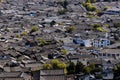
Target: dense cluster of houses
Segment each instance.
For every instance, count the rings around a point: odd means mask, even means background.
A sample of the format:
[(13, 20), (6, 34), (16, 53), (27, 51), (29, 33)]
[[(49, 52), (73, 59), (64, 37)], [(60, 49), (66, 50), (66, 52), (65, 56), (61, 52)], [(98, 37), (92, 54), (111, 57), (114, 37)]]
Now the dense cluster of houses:
[[(104, 71), (103, 78), (106, 79), (113, 79), (113, 75), (112, 68), (114, 68), (116, 64), (120, 63), (120, 24), (118, 27), (114, 27), (114, 23), (118, 23), (120, 20), (120, 2), (116, 1), (112, 2), (107, 2), (102, 0), (98, 0), (98, 2), (92, 4), (95, 6), (102, 12), (102, 16), (97, 16), (97, 13), (91, 12), (90, 14), (82, 4), (83, 0), (67, 0), (67, 10), (60, 4), (65, 0), (0, 0), (0, 80), (75, 80), (76, 76), (72, 75), (66, 75), (62, 69), (57, 70), (51, 69), (53, 70), (46, 70), (42, 69), (42, 64), (48, 63), (52, 60), (49, 55), (54, 59), (58, 59), (66, 63), (66, 64), (70, 61), (75, 62), (79, 60), (86, 66), (88, 62), (101, 65)], [(85, 80), (89, 80), (90, 77), (85, 75)], [(62, 53), (61, 50), (66, 50), (67, 53), (65, 54)], [(93, 25), (97, 25), (96, 24), (100, 26), (95, 29)], [(79, 80), (84, 76), (79, 75)], [(105, 11), (103, 10), (107, 5), (107, 9)]]

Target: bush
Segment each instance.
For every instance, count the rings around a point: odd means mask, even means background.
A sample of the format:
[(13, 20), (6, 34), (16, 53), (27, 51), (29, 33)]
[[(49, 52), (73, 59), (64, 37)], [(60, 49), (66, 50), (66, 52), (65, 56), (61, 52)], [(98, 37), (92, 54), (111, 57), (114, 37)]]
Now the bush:
[(43, 64), (42, 68), (43, 66), (43, 69), (52, 69), (52, 65), (50, 64)]
[(38, 40), (38, 44), (39, 46), (43, 46), (48, 44), (44, 39), (40, 38)]
[(21, 35), (19, 34), (15, 37), (20, 38), (21, 38)]
[(68, 67), (67, 68), (68, 74), (74, 74), (75, 72), (75, 64), (72, 62), (70, 62)]
[(23, 31), (21, 35), (25, 36), (26, 34), (27, 36), (27, 31)]
[(83, 6), (89, 11), (97, 11), (97, 8), (90, 3), (83, 3)]
[(120, 27), (120, 23), (114, 23), (114, 27), (116, 28)]
[(60, 15), (62, 15), (66, 13), (67, 11), (67, 9), (62, 9), (64, 10), (58, 10), (57, 14), (58, 13)]
[(75, 29), (75, 27), (74, 26), (70, 26), (68, 30), (66, 31), (70, 33), (74, 31)]
[(37, 26), (33, 26), (31, 32), (34, 32), (38, 31), (39, 28)]
[(68, 51), (64, 49), (62, 49), (61, 52), (65, 55), (66, 55)]
[(95, 75), (95, 78), (98, 79), (102, 79), (102, 75), (100, 73), (99, 75)]
[(101, 27), (99, 27), (95, 29), (101, 32), (108, 32)]
[(42, 68), (43, 66), (43, 69), (64, 69), (64, 73), (68, 72), (67, 71), (66, 68), (66, 64), (62, 62), (62, 63), (58, 60), (57, 59), (53, 59), (50, 64), (43, 64)]

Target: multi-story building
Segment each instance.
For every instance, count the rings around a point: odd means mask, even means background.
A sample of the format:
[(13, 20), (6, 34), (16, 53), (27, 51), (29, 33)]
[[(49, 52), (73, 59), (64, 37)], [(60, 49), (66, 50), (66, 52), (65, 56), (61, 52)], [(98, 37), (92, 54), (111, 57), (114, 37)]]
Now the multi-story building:
[(99, 58), (112, 59), (119, 59), (120, 57), (120, 49), (102, 49), (104, 50), (100, 50), (102, 51), (98, 54)]
[(110, 45), (110, 40), (105, 38), (100, 38), (102, 39), (96, 39), (92, 40), (92, 46), (95, 47), (106, 47)]

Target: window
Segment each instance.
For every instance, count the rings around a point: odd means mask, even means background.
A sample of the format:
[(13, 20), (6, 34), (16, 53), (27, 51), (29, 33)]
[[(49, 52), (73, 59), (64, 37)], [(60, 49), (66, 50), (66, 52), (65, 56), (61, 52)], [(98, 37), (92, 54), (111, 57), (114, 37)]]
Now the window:
[(100, 56), (102, 56), (101, 52), (99, 55)]
[(103, 52), (103, 56), (106, 56), (105, 52), (104, 54)]
[(115, 57), (115, 54), (112, 54), (112, 57)]
[(119, 57), (119, 54), (117, 54), (117, 57)]
[(107, 54), (108, 57), (110, 57), (110, 54)]

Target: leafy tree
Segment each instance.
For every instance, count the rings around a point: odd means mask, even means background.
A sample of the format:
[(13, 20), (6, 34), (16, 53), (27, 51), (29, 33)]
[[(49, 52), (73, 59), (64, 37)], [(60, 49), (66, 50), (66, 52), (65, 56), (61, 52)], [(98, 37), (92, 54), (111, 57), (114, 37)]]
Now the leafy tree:
[(90, 69), (90, 73), (94, 73), (95, 68), (95, 64), (92, 63), (88, 65), (89, 69)]
[(21, 35), (25, 35), (23, 36), (27, 35), (27, 31), (23, 31)]
[(31, 30), (31, 32), (34, 32), (38, 31), (39, 28), (37, 26), (33, 26)]
[(62, 69), (66, 68), (66, 64), (64, 63), (59, 63), (58, 66), (61, 70)]
[(61, 63), (59, 64), (58, 65), (59, 70), (60, 69), (64, 69), (64, 73), (66, 74), (67, 72), (66, 68), (66, 64), (65, 63)]
[(19, 34), (15, 37), (20, 38), (21, 38), (21, 35)]
[(67, 73), (66, 66), (66, 64), (64, 63), (60, 63), (59, 60), (55, 59), (53, 59), (51, 63), (52, 64), (52, 68), (55, 69), (64, 69), (64, 73)]
[(108, 8), (109, 7), (104, 7), (103, 11), (106, 11)]
[(97, 8), (90, 3), (88, 1), (87, 3), (83, 3), (83, 6), (89, 11), (97, 11)]
[(96, 11), (98, 9), (94, 6), (92, 6), (91, 11)]
[(116, 28), (120, 27), (120, 23), (114, 23), (114, 27)]
[(60, 64), (59, 60), (55, 59), (53, 59), (51, 63), (53, 68), (54, 69), (58, 69), (60, 67), (58, 65)]
[(86, 0), (86, 3), (95, 3), (97, 1), (95, 0)]
[(68, 68), (67, 66), (67, 70), (68, 74), (74, 74), (75, 72), (75, 64), (72, 62), (70, 62)]
[(78, 74), (79, 74), (79, 73), (84, 71), (84, 65), (79, 61), (77, 61), (77, 63), (75, 67), (75, 73)]
[(120, 78), (120, 64), (117, 64), (115, 68), (113, 70), (114, 74), (114, 78), (115, 80), (119, 80)]
[(43, 64), (42, 68), (45, 69), (64, 69), (64, 73), (66, 74), (67, 72), (66, 68), (66, 64), (63, 62), (64, 63), (60, 63), (60, 61), (56, 59), (53, 59), (50, 64)]
[(44, 39), (40, 38), (38, 40), (38, 44), (39, 46), (43, 46), (47, 44), (47, 43)]
[(66, 14), (65, 13), (69, 10), (65, 9), (62, 9), (64, 10), (58, 10), (57, 14), (58, 13), (60, 15)]
[(68, 30), (69, 33), (72, 33), (75, 29), (75, 27), (74, 26), (70, 26)]
[(91, 0), (86, 0), (86, 3), (91, 3)]
[(43, 66), (43, 69), (52, 69), (52, 65), (50, 64), (43, 64), (42, 68)]
[(91, 0), (91, 3), (95, 3), (97, 1), (95, 0)]
[(68, 51), (64, 49), (62, 49), (61, 52), (66, 55)]
[(89, 74), (91, 70), (89, 70), (91, 69), (87, 66), (84, 67), (84, 72), (87, 74)]
[(95, 29), (99, 27), (101, 27), (101, 25), (97, 24), (93, 24), (93, 28), (95, 28)]

